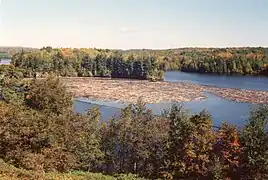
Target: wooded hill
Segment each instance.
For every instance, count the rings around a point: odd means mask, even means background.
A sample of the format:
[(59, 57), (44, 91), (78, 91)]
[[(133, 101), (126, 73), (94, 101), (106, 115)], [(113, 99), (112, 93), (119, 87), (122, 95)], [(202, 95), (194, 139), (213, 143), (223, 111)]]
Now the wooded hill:
[(162, 69), (167, 70), (178, 70), (186, 72), (208, 73), (223, 74), (239, 74), (264, 75), (268, 75), (267, 71), (268, 55), (268, 48), (256, 47), (243, 47), (239, 48), (181, 48), (177, 49), (157, 50), (131, 50), (125, 51), (125, 53), (146, 54), (150, 54), (156, 56), (159, 64)]
[[(152, 78), (161, 79), (163, 73), (159, 70), (177, 70), (187, 72), (208, 73), (234, 75), (268, 75), (268, 48), (258, 47), (222, 48), (185, 48), (158, 50), (145, 49), (121, 50), (98, 49), (86, 48), (76, 49), (66, 48), (54, 49), (50, 47), (45, 47), (39, 50), (37, 49), (17, 49), (7, 48), (8, 55), (13, 55), (13, 65), (24, 68), (35, 74), (35, 71), (42, 72), (46, 71), (53, 72), (62, 76), (105, 76), (129, 78), (148, 79)], [(150, 67), (152, 63), (154, 67)]]
[(25, 69), (25, 77), (31, 77), (38, 73), (47, 73), (51, 74), (51, 73), (62, 76), (70, 76), (89, 77), (93, 76), (102, 77), (125, 78), (136, 79), (144, 79), (159, 80), (163, 79), (163, 71), (161, 70), (156, 58), (153, 56), (142, 56), (130, 55), (124, 54), (118, 51), (97, 49), (71, 49), (67, 48), (59, 49), (53, 49), (49, 46), (38, 51), (32, 52), (27, 52), (23, 51), (14, 55), (12, 59), (12, 64), (16, 67)]

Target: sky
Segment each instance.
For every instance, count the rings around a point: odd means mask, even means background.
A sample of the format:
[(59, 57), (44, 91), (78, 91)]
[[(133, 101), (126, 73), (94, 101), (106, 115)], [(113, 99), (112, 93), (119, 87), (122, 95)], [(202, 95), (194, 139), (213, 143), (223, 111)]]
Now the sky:
[(18, 46), (35, 47), (40, 48), (44, 46), (88, 48), (88, 47), (120, 49), (139, 49), (144, 48), (149, 49), (160, 49), (186, 47), (217, 47), (268, 46), (268, 0), (0, 0), (0, 46)]

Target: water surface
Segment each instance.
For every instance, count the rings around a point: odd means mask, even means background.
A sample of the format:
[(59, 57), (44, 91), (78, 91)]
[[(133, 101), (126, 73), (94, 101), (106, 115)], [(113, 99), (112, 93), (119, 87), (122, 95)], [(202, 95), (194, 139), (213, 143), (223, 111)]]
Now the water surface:
[[(213, 94), (206, 92), (203, 93), (207, 96), (207, 99), (201, 100), (197, 100), (189, 102), (181, 103), (176, 104), (182, 104), (185, 108), (189, 109), (190, 113), (197, 113), (204, 109), (208, 110), (211, 114), (213, 121), (213, 125), (219, 125), (222, 121), (226, 121), (235, 125), (242, 126), (249, 115), (249, 112), (257, 105), (248, 103), (241, 103), (229, 100), (227, 100)], [(184, 82), (197, 84), (215, 86), (217, 87), (230, 88), (248, 89), (255, 90), (268, 90), (268, 78), (266, 77), (235, 76), (227, 76), (207, 75), (203, 75), (190, 73), (176, 72), (165, 72), (165, 81), (174, 82)], [(75, 111), (80, 112), (84, 112), (95, 104), (100, 106), (100, 108), (102, 115), (102, 120), (106, 120), (115, 115), (120, 115), (120, 109), (127, 106), (127, 104), (125, 104), (113, 101), (99, 101), (82, 98), (79, 98), (74, 104)], [(161, 103), (153, 104), (147, 104), (147, 107), (150, 108), (155, 115), (160, 115), (163, 110), (171, 107), (172, 103), (166, 102)]]
[(11, 59), (0, 59), (0, 65), (9, 65), (11, 63)]
[[(191, 114), (200, 112), (205, 109), (210, 112), (213, 120), (213, 125), (220, 125), (222, 121), (224, 121), (241, 126), (247, 118), (249, 114), (249, 112), (255, 105), (247, 103), (239, 103), (221, 98), (210, 93), (204, 93), (209, 98), (202, 100), (198, 100), (189, 102), (181, 103), (175, 103), (178, 105), (183, 105), (187, 109), (188, 109)], [(116, 115), (120, 115), (120, 109), (125, 107), (128, 105), (122, 103), (110, 101), (100, 101), (87, 99), (83, 98), (80, 98), (75, 101), (74, 106), (75, 111), (82, 113), (87, 111), (87, 110), (95, 105), (98, 105), (102, 114), (101, 120), (104, 121)], [(165, 102), (167, 103), (147, 104), (147, 107), (152, 110), (152, 113), (156, 115), (160, 115), (165, 109), (169, 109), (173, 103)]]
[(214, 86), (224, 88), (237, 88), (242, 89), (259, 90), (263, 90), (267, 91), (268, 89), (268, 77), (258, 76), (236, 76), (216, 75), (201, 74), (195, 73), (188, 73), (176, 71), (169, 71), (167, 72), (166, 72), (164, 77), (165, 81), (174, 82), (184, 82), (196, 84)]

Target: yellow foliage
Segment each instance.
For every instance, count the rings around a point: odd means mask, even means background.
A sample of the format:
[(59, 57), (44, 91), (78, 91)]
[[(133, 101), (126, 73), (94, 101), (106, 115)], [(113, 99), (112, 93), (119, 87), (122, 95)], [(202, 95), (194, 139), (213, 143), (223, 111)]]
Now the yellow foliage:
[(227, 60), (232, 58), (233, 56), (233, 54), (229, 52), (221, 52), (216, 55), (219, 57)]
[(4, 118), (2, 117), (4, 117), (9, 113), (10, 109), (6, 103), (1, 101), (0, 102), (0, 117)]

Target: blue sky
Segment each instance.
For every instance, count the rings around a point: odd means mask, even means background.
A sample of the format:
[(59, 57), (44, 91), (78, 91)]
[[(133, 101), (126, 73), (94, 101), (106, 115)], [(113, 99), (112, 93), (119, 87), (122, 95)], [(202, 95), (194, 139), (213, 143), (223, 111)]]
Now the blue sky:
[(268, 46), (268, 0), (0, 0), (0, 46), (16, 46), (39, 47), (45, 46), (62, 47), (88, 47), (129, 49), (134, 48), (152, 48), (156, 49), (163, 48), (192, 47), (213, 47), (248, 46)]

